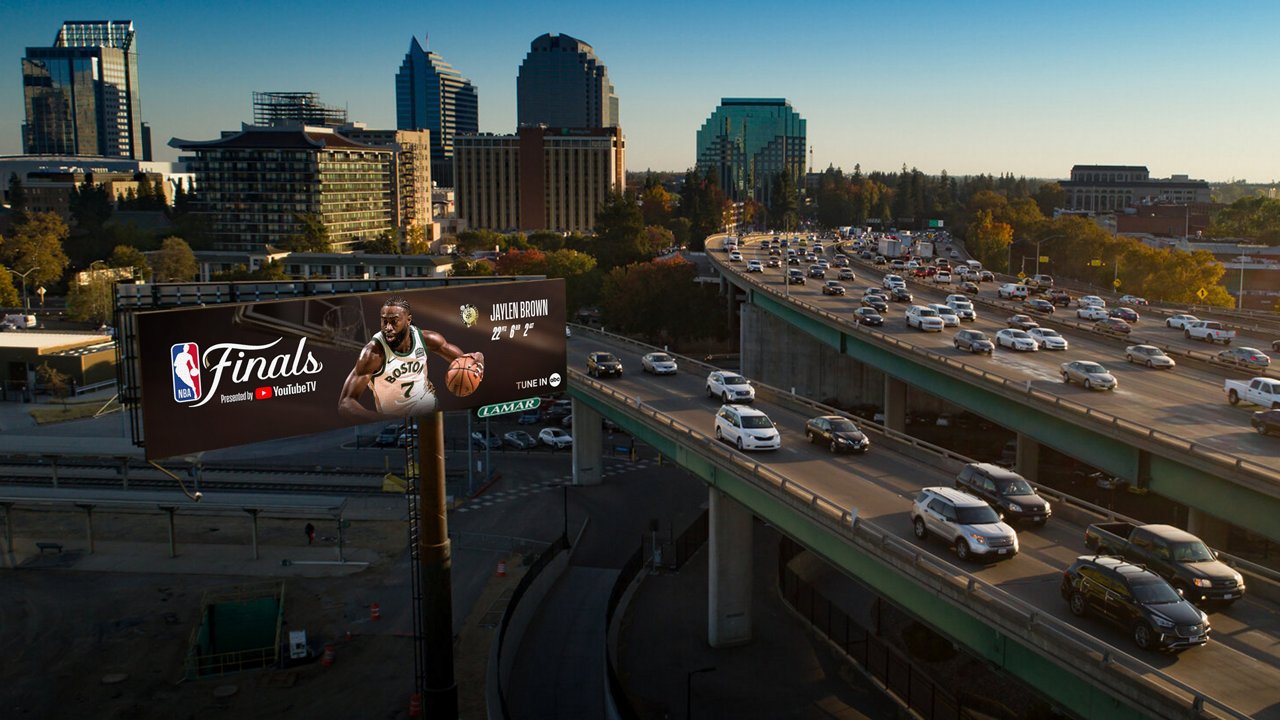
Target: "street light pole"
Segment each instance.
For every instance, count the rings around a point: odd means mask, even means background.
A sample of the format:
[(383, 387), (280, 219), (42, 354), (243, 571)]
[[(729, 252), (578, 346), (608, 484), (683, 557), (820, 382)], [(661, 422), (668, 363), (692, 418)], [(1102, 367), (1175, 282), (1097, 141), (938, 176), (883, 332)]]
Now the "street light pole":
[(14, 275), (18, 275), (22, 279), (23, 299), (23, 307), (24, 311), (29, 310), (29, 305), (27, 293), (27, 286), (26, 277), (31, 273), (39, 269), (38, 265), (37, 267), (33, 267), (22, 273), (6, 268), (8, 272)]

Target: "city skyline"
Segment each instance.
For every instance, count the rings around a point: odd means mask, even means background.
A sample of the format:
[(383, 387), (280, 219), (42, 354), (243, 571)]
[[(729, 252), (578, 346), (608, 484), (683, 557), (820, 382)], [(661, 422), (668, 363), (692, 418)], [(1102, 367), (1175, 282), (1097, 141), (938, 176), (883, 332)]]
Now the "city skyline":
[(1075, 164), (1146, 165), (1154, 178), (1182, 174), (1211, 181), (1271, 182), (1280, 172), (1280, 145), (1267, 140), (1280, 103), (1267, 81), (1280, 56), (1268, 35), (1280, 15), (1280, 7), (1247, 3), (1077, 4), (1052, 12), (1024, 4), (989, 2), (978, 11), (937, 1), (887, 5), (820, 2), (781, 16), (767, 3), (654, 4), (622, 9), (569, 1), (534, 13), (515, 3), (489, 2), (431, 9), (397, 1), (360, 16), (329, 0), (262, 7), (237, 0), (223, 5), (120, 3), (107, 9), (81, 1), (0, 8), (0, 42), (10, 57), (0, 78), (0, 155), (21, 154), (23, 112), (20, 61), (25, 48), (50, 44), (62, 23), (71, 20), (132, 20), (137, 31), (142, 117), (152, 128), (157, 160), (174, 159), (169, 138), (207, 139), (252, 119), (252, 91), (310, 91), (372, 128), (395, 128), (395, 75), (413, 35), (421, 38), (478, 88), (480, 132), (509, 133), (516, 129), (516, 75), (533, 39), (545, 33), (567, 34), (590, 44), (608, 68), (620, 105), (630, 169), (682, 171), (694, 165), (696, 131), (723, 97), (784, 97), (808, 122), (814, 167), (895, 171), (906, 165), (930, 174), (1009, 174), (1064, 179)]

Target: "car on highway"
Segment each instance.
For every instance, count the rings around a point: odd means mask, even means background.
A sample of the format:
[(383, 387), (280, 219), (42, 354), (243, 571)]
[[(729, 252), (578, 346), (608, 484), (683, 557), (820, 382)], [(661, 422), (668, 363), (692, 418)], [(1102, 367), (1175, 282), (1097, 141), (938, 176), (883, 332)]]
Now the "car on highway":
[(729, 254), (729, 258), (730, 262), (742, 262), (743, 258), (742, 254), (736, 250), (732, 250)]
[(1037, 351), (1039, 347), (1035, 340), (1030, 337), (1025, 330), (1014, 328), (1008, 328), (1000, 330), (996, 333), (995, 340), (997, 346), (1010, 348), (1016, 351), (1025, 352), (1032, 352)]
[(958, 286), (961, 291), (965, 293), (978, 294), (980, 290), (979, 286), (975, 282), (969, 281), (963, 281)]
[(1072, 297), (1068, 291), (1061, 289), (1051, 289), (1046, 295), (1046, 299), (1054, 305), (1057, 306), (1069, 307)]
[(745, 270), (749, 273), (756, 272), (763, 272), (763, 266), (760, 260), (752, 260), (748, 262)]
[(1026, 299), (1029, 294), (1029, 290), (1026, 285), (1015, 283), (1006, 283), (997, 288), (997, 297), (1001, 299)]
[(588, 374), (595, 377), (610, 376), (620, 377), (623, 373), (622, 361), (610, 352), (597, 351), (588, 354), (587, 369)]
[(1149, 368), (1170, 369), (1176, 366), (1176, 362), (1156, 346), (1142, 344), (1129, 346), (1125, 350), (1125, 357), (1128, 362), (1142, 364)]
[(1129, 294), (1124, 294), (1118, 300), (1119, 305), (1139, 306), (1147, 306), (1149, 303), (1146, 298)]
[(878, 312), (887, 312), (888, 308), (888, 303), (882, 295), (874, 294), (866, 294), (861, 301), (861, 305), (867, 308), (871, 308)]
[(557, 449), (561, 449), (572, 447), (573, 443), (573, 439), (570, 434), (559, 428), (548, 427), (542, 429), (539, 433), (538, 438), (543, 444)]
[(850, 265), (850, 261), (847, 255), (840, 254), (836, 256), (832, 264), (838, 268), (848, 268)]
[(781, 268), (781, 262), (780, 258), (776, 257), (771, 257), (766, 261), (765, 266), (771, 268)]
[(826, 415), (811, 418), (805, 422), (805, 438), (811, 443), (821, 442), (826, 444), (832, 453), (845, 452), (867, 452), (870, 447), (869, 438), (853, 421), (845, 417), (836, 415)]
[(959, 350), (965, 350), (971, 353), (992, 355), (995, 346), (988, 337), (980, 330), (962, 330), (957, 332), (953, 339), (954, 346)]
[(944, 323), (944, 327), (957, 327), (960, 323), (960, 318), (952, 309), (949, 305), (938, 303), (931, 303), (926, 306), (934, 310)]
[(804, 275), (798, 268), (792, 268), (787, 270), (787, 276), (786, 280), (787, 284), (797, 284), (804, 285), (806, 282)]
[(948, 297), (946, 305), (958, 318), (961, 322), (975, 322), (977, 318), (977, 314), (972, 303), (964, 296), (953, 295)]
[(1108, 318), (1108, 313), (1105, 307), (1099, 306), (1084, 306), (1077, 309), (1076, 314), (1078, 319), (1094, 321), (1101, 321)]
[(1006, 322), (1008, 327), (1023, 330), (1028, 330), (1035, 327), (1039, 327), (1038, 321), (1025, 314), (1016, 314), (1009, 317)]
[(906, 262), (901, 259), (895, 259), (890, 262), (890, 268), (896, 270), (901, 271), (906, 270)]
[(526, 431), (520, 430), (514, 430), (506, 433), (502, 436), (504, 444), (515, 449), (529, 449), (537, 446), (538, 441)]
[(856, 279), (855, 273), (847, 267), (841, 267), (838, 272), (837, 276), (839, 280), (852, 281)]
[(836, 280), (828, 280), (822, 285), (821, 290), (823, 295), (846, 295), (846, 289), (843, 284)]
[(786, 262), (788, 266), (800, 266), (800, 258), (793, 255), (786, 258)]
[(1055, 313), (1055, 308), (1053, 304), (1047, 300), (1040, 298), (1029, 298), (1023, 302), (1022, 309), (1032, 312), (1036, 312), (1051, 315)]
[(1076, 301), (1077, 307), (1083, 308), (1088, 307), (1106, 307), (1106, 303), (1104, 299), (1095, 295), (1086, 295), (1079, 297)]
[(719, 398), (724, 404), (735, 403), (749, 403), (755, 400), (755, 390), (748, 380), (738, 373), (717, 370), (709, 373), (706, 382), (706, 393), (708, 397)]
[(1108, 317), (1097, 321), (1094, 325), (1092, 329), (1097, 332), (1110, 333), (1125, 335), (1131, 334), (1132, 330), (1131, 325), (1120, 318)]
[(1280, 410), (1272, 409), (1253, 412), (1250, 421), (1251, 426), (1261, 435), (1276, 434), (1280, 434)]
[(1273, 351), (1277, 351), (1280, 352), (1280, 340), (1274, 340), (1271, 345)]
[(968, 463), (961, 469), (954, 482), (956, 489), (969, 493), (985, 501), (1007, 521), (1030, 520), (1034, 525), (1043, 526), (1052, 514), (1052, 508), (1049, 502), (1043, 499), (1022, 475), (991, 463)]
[(1264, 369), (1270, 366), (1271, 358), (1259, 349), (1244, 346), (1227, 349), (1219, 352), (1217, 358), (1220, 362), (1245, 368), (1254, 369)]
[(1085, 360), (1078, 360), (1063, 363), (1060, 368), (1062, 380), (1066, 383), (1078, 382), (1086, 389), (1109, 390), (1115, 390), (1118, 384), (1116, 378), (1112, 375), (1099, 363)]
[(1199, 322), (1201, 319), (1196, 316), (1188, 314), (1176, 314), (1166, 319), (1165, 324), (1168, 328), (1184, 329), (1188, 324)]
[(904, 279), (900, 276), (895, 274), (887, 274), (882, 279), (882, 286), (887, 289), (890, 289), (896, 286), (901, 286), (905, 287), (906, 284)]
[(1060, 593), (1074, 615), (1081, 617), (1096, 615), (1128, 632), (1139, 649), (1177, 651), (1205, 644), (1211, 632), (1209, 617), (1169, 584), (1164, 578), (1148, 569), (1115, 556), (1092, 555), (1078, 557), (1062, 575)]
[(888, 262), (885, 257), (881, 255), (875, 255), (873, 263), (876, 265), (884, 265)]
[(1042, 327), (1035, 327), (1027, 331), (1028, 335), (1036, 342), (1039, 349), (1051, 351), (1065, 351), (1069, 349), (1069, 341), (1054, 329)]
[(908, 327), (912, 327), (925, 332), (941, 332), (945, 326), (945, 322), (939, 317), (937, 312), (930, 307), (918, 305), (909, 305), (905, 312), (905, 320)]
[(909, 303), (913, 302), (913, 296), (904, 285), (890, 287), (890, 298), (896, 302), (904, 302)]
[(952, 276), (950, 272), (945, 270), (939, 270), (933, 277), (933, 282), (937, 284), (952, 284)]
[(1130, 307), (1119, 306), (1109, 309), (1108, 316), (1121, 319), (1130, 324), (1135, 324), (1140, 321), (1140, 317), (1138, 313)]
[(922, 488), (914, 500), (911, 509), (911, 520), (915, 537), (925, 541), (931, 536), (937, 536), (952, 546), (961, 561), (1009, 559), (1019, 552), (1018, 535), (984, 500), (957, 489), (938, 486)]
[(980, 270), (979, 273), (977, 282), (995, 282), (995, 276), (993, 272), (988, 270)]
[(674, 357), (664, 352), (652, 352), (645, 355), (641, 358), (642, 371), (658, 375), (675, 375), (678, 371), (678, 365)]
[(879, 313), (875, 307), (865, 306), (854, 310), (853, 315), (854, 319), (857, 324), (871, 326), (883, 326), (883, 318)]
[(816, 265), (810, 265), (808, 269), (807, 275), (812, 278), (821, 279), (825, 278), (825, 270), (822, 266), (814, 264)]
[(714, 432), (717, 439), (734, 445), (740, 450), (775, 450), (780, 448), (780, 433), (765, 413), (757, 409), (738, 404), (726, 404), (721, 406), (715, 417)]

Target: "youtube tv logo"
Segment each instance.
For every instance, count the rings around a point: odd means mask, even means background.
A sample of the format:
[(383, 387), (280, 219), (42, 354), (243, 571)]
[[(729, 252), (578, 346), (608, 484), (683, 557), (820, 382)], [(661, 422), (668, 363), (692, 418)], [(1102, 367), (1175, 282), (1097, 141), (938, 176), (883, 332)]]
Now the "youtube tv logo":
[(273, 396), (273, 389), (269, 386), (255, 388), (254, 397), (255, 400), (260, 400), (271, 399)]

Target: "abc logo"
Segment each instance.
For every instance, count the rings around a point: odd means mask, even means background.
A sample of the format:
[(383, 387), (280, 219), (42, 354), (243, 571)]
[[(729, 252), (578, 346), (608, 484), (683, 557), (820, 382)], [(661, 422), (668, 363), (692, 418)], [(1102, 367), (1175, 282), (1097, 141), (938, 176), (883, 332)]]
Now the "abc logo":
[(562, 378), (559, 373), (554, 373), (550, 375), (550, 376), (548, 381), (551, 387), (558, 387), (561, 383)]

